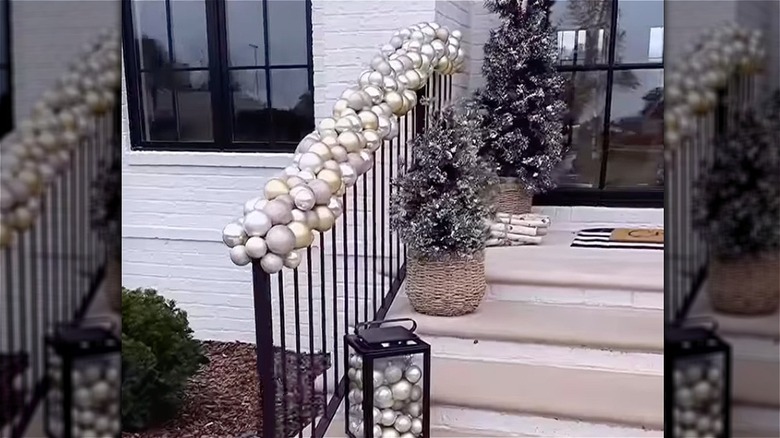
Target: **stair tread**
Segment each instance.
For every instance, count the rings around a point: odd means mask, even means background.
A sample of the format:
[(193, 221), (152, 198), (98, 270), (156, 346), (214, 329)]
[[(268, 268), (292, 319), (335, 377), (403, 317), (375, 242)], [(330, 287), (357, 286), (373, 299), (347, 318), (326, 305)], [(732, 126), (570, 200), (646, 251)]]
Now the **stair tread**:
[(633, 425), (654, 429), (663, 429), (664, 376), (583, 369), (571, 369), (522, 364), (434, 357), (432, 361), (432, 401), (439, 404), (470, 407), (490, 410), (520, 412), (553, 417), (564, 417), (588, 421)]
[(780, 436), (780, 409), (776, 408), (768, 408), (757, 406), (742, 404), (735, 404), (732, 409), (732, 435), (736, 438), (767, 438)]
[(532, 284), (542, 286), (563, 286), (600, 289), (622, 289), (634, 291), (650, 291), (663, 292), (663, 251), (653, 250), (574, 248), (570, 246), (575, 234), (571, 232), (551, 231), (539, 245), (508, 247), (492, 247), (487, 249), (485, 264), (488, 282)]
[(739, 337), (727, 337), (726, 340), (732, 345), (733, 353), (732, 391), (734, 400), (739, 403), (745, 403), (765, 406), (780, 409), (780, 390), (767, 390), (767, 388), (780, 388), (780, 345), (760, 339)]
[(727, 335), (752, 336), (776, 339), (780, 339), (780, 310), (768, 315), (747, 316), (731, 315), (716, 311), (712, 307), (710, 299), (705, 286), (697, 296), (690, 312), (690, 317), (707, 316), (712, 317), (717, 321), (720, 332)]
[(398, 295), (389, 314), (395, 318), (410, 317), (417, 321), (419, 334), (461, 338), (579, 346), (598, 348), (661, 352), (664, 346), (663, 331), (663, 314), (660, 310), (587, 307), (581, 306), (542, 304), (519, 302), (483, 301), (475, 313), (458, 317), (438, 317), (419, 314), (413, 310), (405, 294)]

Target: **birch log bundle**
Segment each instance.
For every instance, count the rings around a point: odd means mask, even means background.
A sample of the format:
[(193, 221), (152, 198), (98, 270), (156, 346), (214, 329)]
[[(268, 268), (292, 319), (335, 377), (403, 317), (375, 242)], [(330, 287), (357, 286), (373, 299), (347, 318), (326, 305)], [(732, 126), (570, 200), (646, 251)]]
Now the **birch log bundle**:
[(514, 246), (534, 244), (540, 244), (543, 238), (547, 233), (550, 224), (550, 220), (548, 216), (533, 214), (518, 214), (498, 213), (495, 219), (487, 222), (490, 233), (485, 246)]

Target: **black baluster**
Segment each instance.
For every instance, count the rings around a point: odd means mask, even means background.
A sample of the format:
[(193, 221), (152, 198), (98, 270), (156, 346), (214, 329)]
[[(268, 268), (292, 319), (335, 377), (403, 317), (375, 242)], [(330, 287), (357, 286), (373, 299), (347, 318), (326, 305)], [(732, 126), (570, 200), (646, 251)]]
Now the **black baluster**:
[[(320, 292), (321, 310), (320, 314), (321, 318), (321, 352), (323, 355), (327, 354), (327, 303), (325, 281), (325, 250), (326, 244), (324, 238), (325, 236), (323, 232), (319, 232), (320, 250)], [(323, 383), (323, 391), (322, 395), (323, 401), (323, 415), (325, 406), (327, 406), (328, 382), (327, 374), (328, 370), (326, 369), (322, 377)], [(315, 428), (312, 423), (312, 436), (314, 436)], [(336, 302), (334, 299), (333, 306), (336, 307)], [(335, 289), (335, 281), (333, 285)]]
[(259, 260), (254, 260), (252, 264), (256, 341), (256, 363), (262, 403), (261, 408), (262, 415), (258, 420), (263, 424), (258, 429), (258, 434), (264, 438), (282, 438), (277, 436), (275, 427), (276, 419), (275, 406), (276, 384), (274, 376), (274, 357), (271, 292), (270, 277), (262, 268)]
[[(287, 366), (286, 333), (285, 312), (285, 301), (283, 276), (281, 271), (277, 277), (277, 284), (279, 300), (280, 330), (280, 344), (281, 350), (278, 357), (280, 358), (280, 369), (281, 375), (275, 376), (277, 380), (282, 382), (281, 400), (282, 414), (281, 418), (286, 419), (289, 415), (289, 409), (287, 397), (288, 391)], [(281, 421), (276, 423), (281, 425), (280, 438), (288, 436), (287, 422)], [(271, 356), (273, 362), (276, 363), (276, 353)], [(276, 368), (273, 372), (276, 373)], [(276, 394), (273, 395), (276, 399)]]
[(368, 312), (368, 225), (368, 188), (367, 174), (362, 176), (363, 188), (363, 252), (362, 256), (363, 260), (363, 279), (364, 283), (363, 287), (364, 293), (364, 317), (363, 321), (369, 321)]
[(354, 324), (360, 323), (359, 312), (359, 262), (358, 239), (358, 229), (359, 225), (358, 216), (358, 187), (357, 183), (353, 186), (352, 195), (353, 206), (352, 204), (353, 224), (353, 250), (354, 286)]
[(377, 202), (376, 159), (375, 164), (372, 168), (372, 229), (372, 290), (373, 306), (372, 321), (376, 315), (377, 307), (377, 258), (377, 213)]
[(314, 382), (316, 375), (314, 372), (315, 368), (314, 363), (314, 319), (313, 294), (312, 251), (311, 246), (306, 248), (307, 268), (307, 281), (308, 303), (309, 345), (309, 365), (311, 368), (311, 375), (309, 379), (310, 387), (309, 399), (305, 401), (310, 407), (310, 423), (313, 437), (317, 409), (314, 408), (316, 403)]
[(294, 424), (294, 432), (300, 437), (302, 437), (302, 428), (304, 421), (303, 409), (304, 405), (302, 386), (301, 340), (300, 321), (300, 296), (299, 273), (297, 267), (293, 272), (294, 300), (294, 316), (295, 338), (295, 347), (297, 368), (295, 371), (295, 378), (294, 386), (297, 396), (296, 400), (297, 404), (292, 411), (297, 420)]
[(340, 332), (339, 331), (339, 325), (338, 310), (339, 306), (338, 293), (338, 268), (337, 245), (337, 227), (334, 226), (331, 233), (332, 255), (332, 271), (333, 297), (332, 301), (333, 305), (333, 342), (334, 344), (332, 360), (334, 368), (334, 383), (333, 387), (335, 392), (337, 388), (340, 374), (340, 360), (338, 356)]

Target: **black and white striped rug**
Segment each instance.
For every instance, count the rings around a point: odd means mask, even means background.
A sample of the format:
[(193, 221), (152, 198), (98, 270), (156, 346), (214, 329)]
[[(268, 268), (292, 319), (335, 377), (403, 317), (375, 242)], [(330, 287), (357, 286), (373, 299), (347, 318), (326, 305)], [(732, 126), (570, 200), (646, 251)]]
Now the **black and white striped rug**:
[(602, 248), (642, 249), (658, 249), (663, 250), (664, 246), (663, 242), (629, 242), (612, 240), (612, 235), (616, 228), (600, 228), (596, 229), (587, 229), (579, 231), (575, 237), (571, 245), (573, 247)]

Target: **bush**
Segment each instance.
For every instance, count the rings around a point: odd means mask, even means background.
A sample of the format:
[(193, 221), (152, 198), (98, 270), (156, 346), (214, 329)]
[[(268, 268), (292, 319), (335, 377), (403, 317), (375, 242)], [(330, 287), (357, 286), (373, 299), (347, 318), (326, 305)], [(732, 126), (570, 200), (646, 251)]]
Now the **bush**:
[(187, 382), (207, 361), (200, 342), (194, 339), (185, 312), (175, 306), (175, 302), (164, 298), (151, 289), (128, 290), (123, 288), (122, 295), (122, 426), (128, 431), (145, 429), (154, 424), (173, 418), (181, 406)]

